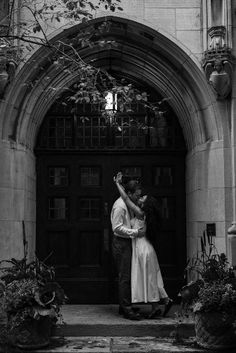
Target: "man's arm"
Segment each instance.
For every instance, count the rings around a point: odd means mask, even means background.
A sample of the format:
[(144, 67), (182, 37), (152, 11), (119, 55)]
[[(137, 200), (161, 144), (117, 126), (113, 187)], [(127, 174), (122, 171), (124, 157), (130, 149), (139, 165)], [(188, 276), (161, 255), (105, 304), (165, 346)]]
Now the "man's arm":
[(124, 209), (120, 207), (116, 207), (116, 208), (112, 210), (111, 220), (112, 224), (112, 228), (115, 235), (121, 237), (125, 238), (129, 238), (140, 237), (144, 235), (144, 231), (143, 233), (142, 229), (135, 229), (129, 228), (126, 226), (124, 224), (125, 211)]

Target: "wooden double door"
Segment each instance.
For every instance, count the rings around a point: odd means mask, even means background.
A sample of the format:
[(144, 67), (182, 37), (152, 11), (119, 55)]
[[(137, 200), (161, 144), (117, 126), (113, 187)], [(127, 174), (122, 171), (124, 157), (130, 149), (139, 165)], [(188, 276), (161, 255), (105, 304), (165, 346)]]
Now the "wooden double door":
[(182, 282), (182, 278), (185, 261), (185, 185), (184, 154), (172, 153), (173, 155), (140, 153), (106, 153), (102, 154), (56, 153), (45, 152), (37, 155), (37, 254), (40, 259), (46, 259), (47, 263), (55, 266), (57, 278), (65, 290), (71, 303), (116, 303), (118, 298), (117, 287), (117, 277), (113, 262), (111, 249), (112, 235), (110, 220), (110, 214), (113, 203), (119, 195), (113, 182), (113, 177), (120, 169), (126, 175), (132, 175), (140, 178), (145, 189), (159, 200), (162, 225), (156, 236), (156, 249), (163, 275), (167, 291), (173, 296), (177, 294)]

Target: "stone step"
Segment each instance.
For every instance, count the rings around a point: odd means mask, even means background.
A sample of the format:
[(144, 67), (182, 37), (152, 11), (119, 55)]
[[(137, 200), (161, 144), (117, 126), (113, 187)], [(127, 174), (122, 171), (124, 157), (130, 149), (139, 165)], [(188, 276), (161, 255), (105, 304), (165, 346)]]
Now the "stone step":
[[(88, 336), (113, 336), (126, 337), (124, 336), (141, 337), (145, 336), (160, 337), (169, 337), (174, 335), (177, 327), (180, 336), (186, 338), (194, 336), (194, 326), (193, 321), (190, 320), (177, 324), (177, 318), (179, 311), (179, 306), (175, 305), (173, 306), (168, 314), (166, 318), (161, 317), (153, 320), (144, 319), (140, 321), (132, 321), (124, 318), (118, 314), (118, 305), (65, 305), (62, 310), (62, 313), (65, 324), (61, 323), (54, 329), (53, 336), (77, 337)], [(140, 307), (142, 316), (145, 316), (150, 310), (150, 306), (144, 305)]]
[[(120, 325), (98, 324), (94, 324), (88, 325), (82, 324), (62, 326), (57, 326), (53, 331), (53, 336), (77, 337), (86, 336), (127, 336), (127, 335), (135, 337), (149, 336), (162, 338), (165, 337), (170, 337), (175, 334), (175, 325), (173, 324), (160, 323), (155, 321), (151, 324), (147, 324), (145, 319), (143, 323), (139, 325), (132, 324), (126, 325)], [(186, 338), (194, 335), (194, 329), (193, 325), (189, 324), (181, 324), (178, 331), (181, 336)]]
[[(132, 321), (125, 319), (118, 314), (118, 305), (65, 305), (62, 309), (64, 323), (59, 323), (55, 329), (49, 346), (38, 350), (37, 353), (78, 353), (144, 353), (163, 353), (174, 352), (185, 353), (185, 352), (194, 353), (205, 352), (194, 344), (194, 325), (191, 319), (178, 323), (180, 309), (178, 305), (174, 305), (166, 317), (153, 320), (144, 319), (140, 321)], [(144, 316), (152, 309), (147, 305), (140, 306), (142, 316)], [(0, 353), (4, 353), (8, 352), (15, 353), (19, 353), (19, 349), (7, 351), (4, 347), (0, 347)]]

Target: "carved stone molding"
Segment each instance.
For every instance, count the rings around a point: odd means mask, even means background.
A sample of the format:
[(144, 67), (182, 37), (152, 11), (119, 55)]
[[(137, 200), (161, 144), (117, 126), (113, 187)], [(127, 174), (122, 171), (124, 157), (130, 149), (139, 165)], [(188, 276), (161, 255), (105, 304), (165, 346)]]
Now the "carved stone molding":
[(208, 34), (210, 38), (209, 45), (209, 50), (213, 50), (217, 51), (217, 50), (225, 48), (226, 44), (225, 43), (225, 38), (226, 30), (225, 26), (213, 26), (208, 30)]

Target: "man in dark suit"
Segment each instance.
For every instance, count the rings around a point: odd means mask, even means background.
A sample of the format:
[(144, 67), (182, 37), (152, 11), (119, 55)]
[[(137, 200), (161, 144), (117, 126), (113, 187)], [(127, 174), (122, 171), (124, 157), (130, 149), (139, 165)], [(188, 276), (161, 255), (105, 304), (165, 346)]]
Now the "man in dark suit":
[[(140, 315), (132, 309), (131, 296), (131, 269), (132, 247), (132, 238), (137, 237), (142, 237), (146, 234), (143, 229), (132, 229), (130, 221), (133, 216), (120, 196), (113, 205), (111, 213), (111, 217), (112, 229), (114, 234), (112, 247), (113, 251), (113, 255), (118, 272), (119, 305), (119, 313), (123, 315), (125, 318), (133, 320), (140, 320)], [(137, 180), (131, 180), (126, 184), (124, 185), (126, 193), (135, 204), (137, 202), (141, 195), (141, 186)]]

